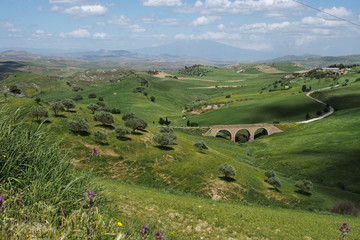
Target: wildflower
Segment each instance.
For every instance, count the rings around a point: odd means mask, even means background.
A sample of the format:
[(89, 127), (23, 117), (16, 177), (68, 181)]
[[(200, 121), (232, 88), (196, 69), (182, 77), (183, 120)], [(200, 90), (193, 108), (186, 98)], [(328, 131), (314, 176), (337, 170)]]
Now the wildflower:
[(96, 155), (98, 154), (98, 150), (95, 148), (93, 148), (93, 152), (95, 156)]
[(162, 235), (160, 231), (158, 231), (155, 233), (155, 237), (154, 240), (161, 240), (165, 239), (163, 235)]
[(92, 154), (92, 150), (89, 150), (89, 154)]
[(339, 235), (338, 238), (339, 239), (344, 239), (344, 238), (350, 230), (350, 228), (347, 224), (347, 222), (343, 222), (343, 223), (344, 224), (340, 225), (339, 230), (341, 233), (340, 237)]
[(2, 196), (0, 196), (0, 213), (6, 212), (5, 211), (6, 207), (4, 206), (3, 205), (4, 200)]
[(87, 191), (87, 192), (85, 196), (85, 201), (88, 207), (91, 207), (95, 202), (96, 201), (96, 197), (94, 196), (94, 192), (92, 191)]
[(139, 233), (143, 236), (143, 239), (147, 239), (149, 227), (148, 225), (142, 225), (142, 228)]
[(117, 225), (120, 227), (124, 227), (122, 223), (121, 222), (117, 222)]
[(2, 157), (6, 158), (6, 155), (3, 154)]

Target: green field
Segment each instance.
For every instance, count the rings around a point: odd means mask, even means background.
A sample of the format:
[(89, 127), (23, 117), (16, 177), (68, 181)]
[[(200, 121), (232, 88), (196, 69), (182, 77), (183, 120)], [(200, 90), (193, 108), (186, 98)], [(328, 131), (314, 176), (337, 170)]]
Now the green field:
[[(337, 201), (344, 200), (351, 201), (360, 208), (359, 146), (360, 132), (360, 97), (359, 68), (355, 68), (343, 76), (314, 79), (300, 74), (290, 80), (283, 77), (303, 69), (291, 64), (262, 64), (264, 65), (235, 66), (220, 68), (200, 66), (201, 76), (189, 76), (183, 72), (168, 73), (177, 78), (152, 76), (147, 73), (124, 70), (90, 70), (82, 69), (63, 78), (57, 78), (30, 72), (14, 72), (1, 82), (3, 86), (17, 85), (21, 90), (23, 95), (2, 94), (0, 100), (2, 109), (12, 109), (23, 108), (25, 125), (34, 128), (40, 123), (31, 120), (27, 113), (36, 104), (34, 98), (41, 98), (40, 104), (49, 110), (50, 115), (41, 127), (62, 143), (60, 147), (68, 151), (68, 159), (75, 168), (94, 172), (93, 185), (100, 185), (103, 190), (100, 194), (107, 199), (99, 208), (105, 209), (105, 217), (112, 218), (116, 215), (134, 222), (131, 232), (141, 223), (164, 231), (167, 239), (257, 239), (335, 239), (339, 232), (337, 228), (345, 220), (353, 228), (347, 239), (358, 239), (360, 222), (358, 217), (336, 215), (328, 212)], [(236, 143), (220, 138), (202, 136), (209, 125), (269, 123), (279, 123), (284, 132), (258, 138), (255, 142)], [(160, 117), (171, 120), (170, 127), (184, 127), (189, 122), (198, 124), (201, 128), (174, 128), (177, 139), (174, 144), (163, 149), (152, 138), (160, 131), (158, 122)], [(124, 126), (121, 116), (131, 111), (148, 123), (146, 130), (130, 134), (123, 138), (118, 137), (112, 127)], [(335, 113), (324, 119), (307, 124), (294, 124), (305, 120), (306, 113), (315, 118), (320, 110), (323, 115), (325, 106), (310, 99), (302, 90), (303, 84), (314, 90), (337, 85), (332, 89), (311, 94), (335, 108)], [(110, 127), (94, 121), (92, 112), (87, 108), (87, 104), (101, 102), (111, 109), (120, 108), (121, 114), (113, 114), (115, 121)], [(53, 101), (64, 98), (72, 98), (79, 95), (84, 98), (76, 102), (76, 107), (57, 116), (49, 109)], [(86, 119), (91, 128), (81, 134), (73, 133), (67, 126), (69, 120), (80, 116)], [(294, 186), (295, 182), (306, 178), (313, 182), (314, 188), (309, 195), (300, 194)], [(223, 178), (217, 167), (225, 162), (234, 167), (237, 174), (231, 182)], [(268, 183), (264, 174), (265, 170), (274, 170), (282, 183), (278, 192)], [(107, 132), (108, 137), (102, 145), (94, 139), (95, 131)], [(193, 145), (196, 140), (202, 140), (209, 146), (207, 150), (200, 151)], [(99, 149), (99, 155), (90, 157), (88, 151), (94, 148)], [(87, 98), (90, 93), (95, 93), (97, 98)]]

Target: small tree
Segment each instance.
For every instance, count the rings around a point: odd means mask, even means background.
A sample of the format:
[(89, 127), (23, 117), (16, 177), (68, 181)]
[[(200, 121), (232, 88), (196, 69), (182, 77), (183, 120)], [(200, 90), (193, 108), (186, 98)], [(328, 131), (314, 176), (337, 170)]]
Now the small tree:
[(121, 114), (121, 110), (117, 108), (112, 108), (110, 112), (113, 114)]
[(127, 121), (128, 119), (136, 117), (134, 113), (130, 112), (126, 113), (125, 113), (122, 118), (122, 120)]
[(37, 121), (39, 121), (41, 117), (49, 117), (48, 112), (46, 108), (42, 106), (33, 106), (30, 111), (30, 112), (29, 116), (33, 118), (36, 118)]
[(125, 126), (131, 128), (133, 131), (134, 132), (137, 130), (143, 130), (147, 127), (147, 123), (142, 119), (137, 117), (133, 117), (128, 119), (125, 121)]
[(19, 89), (16, 85), (12, 85), (11, 87), (10, 85), (10, 92), (14, 94), (16, 97), (16, 94), (21, 94), (21, 89)]
[(279, 187), (280, 188), (282, 185), (280, 179), (275, 176), (270, 178), (267, 180), (268, 185), (269, 184), (272, 185), (275, 189), (277, 192)]
[(148, 93), (147, 92), (143, 92), (143, 94), (148, 100)]
[(174, 132), (173, 128), (167, 126), (165, 127), (161, 127), (160, 129), (160, 133), (166, 133), (173, 134), (175, 137), (174, 140), (176, 139), (176, 136), (175, 136)]
[(301, 193), (303, 194), (308, 193), (312, 190), (313, 186), (313, 183), (309, 180), (303, 179), (305, 180), (300, 180), (295, 183), (295, 187), (299, 188)]
[(206, 144), (203, 140), (195, 140), (194, 144), (192, 144), (200, 150), (200, 151), (208, 149), (207, 145)]
[(88, 98), (96, 98), (98, 96), (94, 93), (90, 93), (88, 96)]
[(94, 132), (94, 134), (95, 141), (96, 141), (100, 143), (104, 143), (102, 142), (105, 141), (107, 138), (107, 134), (105, 132), (99, 131), (98, 131)]
[(64, 111), (65, 109), (62, 103), (58, 101), (54, 102), (50, 107), (50, 108), (53, 112), (54, 111), (55, 116), (57, 116), (59, 112)]
[(150, 99), (152, 102), (155, 102), (155, 97), (153, 96), (151, 96)]
[(100, 106), (94, 103), (91, 103), (87, 105), (87, 108), (91, 110), (93, 115), (95, 112), (95, 111), (99, 110), (100, 107), (98, 107)]
[(74, 132), (78, 132), (87, 130), (89, 127), (89, 125), (85, 118), (79, 117), (77, 119), (73, 119), (68, 121), (68, 125), (69, 129), (73, 131)]
[(224, 174), (224, 177), (227, 178), (231, 178), (231, 176), (235, 176), (236, 175), (236, 171), (235, 170), (232, 166), (227, 164), (228, 163), (225, 163), (221, 164), (218, 168), (219, 173)]
[(34, 103), (40, 104), (41, 100), (39, 97), (36, 97), (34, 101), (36, 102)]
[(118, 137), (123, 137), (128, 134), (130, 134), (130, 129), (124, 126), (118, 126), (115, 128), (115, 132), (120, 136)]
[(74, 100), (70, 99), (62, 99), (61, 102), (66, 109), (66, 111), (69, 111), (69, 109), (74, 108), (75, 108), (76, 105), (75, 104)]
[(83, 100), (83, 97), (80, 95), (78, 95), (74, 97), (73, 100), (76, 101)]
[(114, 119), (112, 115), (110, 114), (112, 113), (102, 111), (98, 113), (97, 113), (93, 116), (93, 120), (96, 121), (98, 121), (102, 123), (103, 124), (110, 124), (114, 123)]
[(163, 147), (167, 145), (171, 145), (174, 144), (174, 135), (170, 133), (162, 133), (155, 135), (153, 138), (154, 141), (161, 145), (161, 147)]

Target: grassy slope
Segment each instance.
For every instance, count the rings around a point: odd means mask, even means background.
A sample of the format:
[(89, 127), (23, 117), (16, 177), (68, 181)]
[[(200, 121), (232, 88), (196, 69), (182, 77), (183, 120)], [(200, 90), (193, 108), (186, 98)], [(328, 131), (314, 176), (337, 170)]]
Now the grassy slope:
[[(232, 200), (245, 200), (259, 204), (318, 209), (328, 209), (340, 198), (350, 199), (356, 202), (360, 202), (357, 195), (335, 189), (321, 186), (324, 182), (334, 184), (341, 173), (344, 177), (347, 172), (357, 167), (351, 156), (356, 156), (358, 136), (347, 129), (356, 126), (357, 110), (351, 109), (347, 112), (338, 112), (334, 116), (323, 121), (290, 129), (283, 133), (261, 139), (256, 142), (240, 145), (228, 142), (223, 139), (203, 137), (197, 132), (177, 130), (178, 139), (173, 149), (166, 151), (158, 149), (152, 141), (152, 136), (158, 132), (156, 125), (150, 124), (149, 132), (130, 136), (131, 141), (121, 141), (109, 130), (104, 129), (94, 122), (86, 104), (96, 100), (86, 98), (77, 103), (76, 114), (84, 116), (91, 124), (90, 136), (75, 136), (65, 127), (68, 118), (72, 118), (74, 113), (65, 113), (66, 118), (50, 118), (50, 129), (64, 138), (64, 146), (73, 150), (71, 155), (76, 165), (84, 167), (94, 167), (97, 172), (107, 177), (130, 181), (139, 185), (166, 189), (170, 191), (190, 192), (196, 195)], [(140, 85), (137, 79), (130, 79), (117, 83), (97, 83), (102, 86), (93, 89), (91, 85), (79, 94), (85, 97), (92, 92), (105, 97), (105, 103), (110, 107), (119, 107), (123, 112), (132, 111), (150, 122), (157, 121), (160, 116), (173, 116), (174, 120), (180, 122), (182, 106), (199, 98), (209, 101), (217, 101), (235, 89), (221, 89), (221, 93), (215, 90), (188, 90), (192, 86), (212, 86), (215, 82), (161, 79), (153, 79), (151, 85), (146, 91), (157, 97), (154, 104), (139, 93), (133, 93), (132, 89)], [(263, 74), (254, 74), (244, 73), (243, 77), (253, 85), (243, 92), (242, 88), (236, 89), (233, 96), (241, 96), (256, 95), (257, 104), (253, 103), (253, 109), (263, 105), (261, 100), (267, 99), (265, 105), (286, 100), (290, 98), (303, 103), (308, 100), (301, 94), (297, 94), (301, 83), (291, 90), (261, 94), (257, 93), (260, 87), (279, 78), (276, 74), (270, 74), (269, 79)], [(345, 136), (354, 144), (342, 145), (346, 139), (344, 134), (337, 141), (333, 140), (330, 146), (350, 158), (351, 165), (345, 168), (339, 160), (335, 159), (335, 154), (327, 154), (330, 133), (326, 134), (331, 126), (342, 124), (345, 120), (351, 119), (348, 124), (343, 125), (343, 129), (349, 133)], [(281, 194), (272, 191), (264, 181), (263, 170), (256, 167), (260, 165), (264, 169), (272, 168), (279, 172), (283, 185)], [(294, 181), (303, 177), (309, 178), (317, 183), (311, 198), (294, 193)], [(221, 162), (227, 162), (235, 167), (239, 173), (235, 182), (227, 183), (218, 178), (217, 167)], [(109, 132), (108, 145), (99, 145), (93, 140), (92, 133), (98, 129)], [(74, 96), (78, 94), (67, 90), (65, 86), (63, 91), (43, 95), (47, 100), (56, 99), (64, 96)], [(191, 145), (196, 138), (205, 140), (210, 149), (205, 154), (198, 151)], [(100, 157), (88, 160), (87, 152), (92, 146), (100, 149)], [(346, 182), (351, 191), (358, 190), (353, 180), (357, 181), (355, 176)], [(118, 115), (114, 126), (124, 124)], [(207, 119), (210, 113), (199, 115), (199, 119)], [(19, 103), (10, 97), (11, 106)], [(222, 77), (214, 75), (207, 78), (213, 80)], [(249, 111), (253, 117), (259, 113), (255, 110)], [(223, 111), (239, 102), (234, 102), (225, 107)], [(321, 170), (330, 163), (333, 164), (325, 171)], [(319, 146), (319, 151), (311, 151), (314, 146)], [(228, 74), (226, 79), (234, 79), (234, 75)], [(272, 121), (271, 116), (265, 117), (264, 121)], [(316, 140), (310, 136), (318, 131)], [(22, 99), (22, 101), (33, 104), (32, 100)], [(352, 89), (354, 84), (341, 89)], [(318, 88), (328, 84), (320, 82)], [(304, 162), (304, 152), (308, 160)], [(339, 167), (342, 172), (335, 172)], [(120, 154), (125, 160), (119, 159)], [(326, 181), (319, 178), (320, 174)], [(289, 103), (283, 104), (289, 108)], [(334, 157), (332, 162), (328, 157)], [(295, 169), (298, 174), (293, 175)], [(116, 190), (113, 194), (120, 194)], [(289, 138), (294, 140), (289, 142)], [(293, 161), (289, 160), (289, 155)]]

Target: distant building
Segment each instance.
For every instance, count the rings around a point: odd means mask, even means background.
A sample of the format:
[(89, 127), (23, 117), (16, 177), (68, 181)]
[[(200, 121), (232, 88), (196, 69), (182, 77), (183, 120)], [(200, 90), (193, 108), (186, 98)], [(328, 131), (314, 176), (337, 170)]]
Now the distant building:
[(296, 77), (293, 75), (289, 75), (285, 76), (285, 79), (294, 79)]

